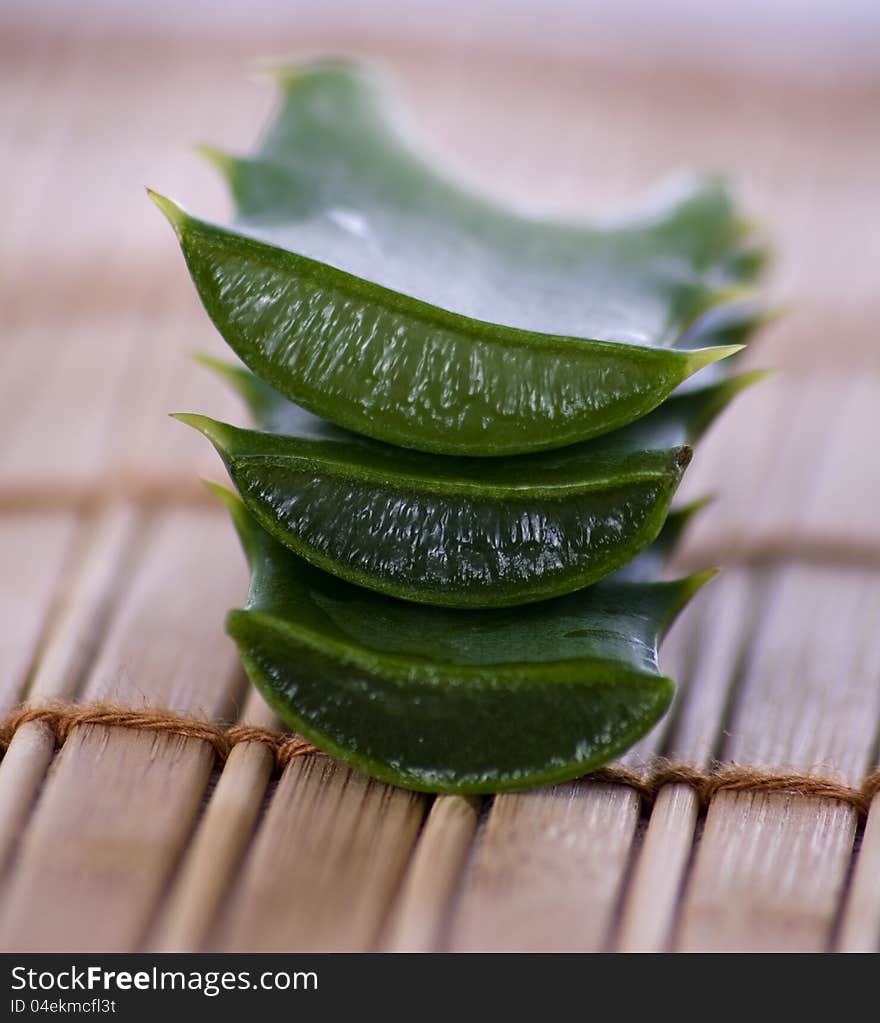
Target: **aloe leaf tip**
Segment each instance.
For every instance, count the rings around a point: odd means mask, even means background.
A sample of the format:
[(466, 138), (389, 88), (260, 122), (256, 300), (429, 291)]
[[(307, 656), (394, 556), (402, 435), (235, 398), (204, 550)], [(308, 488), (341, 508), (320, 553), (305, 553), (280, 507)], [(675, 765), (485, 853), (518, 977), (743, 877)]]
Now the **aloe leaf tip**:
[(195, 350), (189, 353), (190, 358), (195, 362), (204, 367), (224, 376), (232, 369), (232, 364), (228, 361), (201, 351)]
[(719, 574), (720, 568), (708, 568), (694, 573), (670, 585), (675, 587), (674, 597), (660, 626), (659, 635), (661, 639), (665, 637), (672, 625), (696, 593)]
[(696, 593), (720, 574), (721, 569), (717, 567), (712, 567), (692, 573), (682, 581), (683, 599), (682, 603), (676, 611), (676, 615)]
[(709, 346), (690, 350), (686, 352), (693, 373), (705, 367), (734, 355), (743, 350), (747, 346), (743, 344)]
[(230, 516), (249, 566), (253, 566), (257, 551), (257, 541), (253, 521), (239, 496), (224, 485), (203, 478), (202, 482), (209, 491), (224, 505)]
[(709, 493), (692, 500), (683, 505), (673, 509), (672, 513), (682, 516), (686, 516), (688, 520), (713, 503), (717, 499), (717, 494), (713, 493)]
[(194, 152), (214, 167), (225, 179), (230, 180), (238, 159), (224, 150), (208, 144), (199, 143), (192, 147)]
[(303, 82), (316, 73), (330, 72), (371, 77), (371, 66), (355, 57), (347, 54), (334, 55), (328, 54), (301, 61), (291, 62), (283, 58), (261, 58), (250, 63), (249, 70), (254, 77), (273, 80), (281, 89), (288, 89)]
[(729, 383), (733, 394), (737, 394), (750, 388), (754, 385), (761, 382), (772, 379), (780, 375), (780, 371), (776, 369), (768, 368), (749, 370), (730, 378)]
[(170, 417), (196, 430), (208, 439), (221, 453), (225, 448), (225, 433), (226, 429), (222, 423), (203, 415), (192, 413), (169, 413)]
[(170, 418), (190, 426), (201, 431), (203, 421), (210, 422), (209, 418), (195, 413), (191, 413), (174, 412), (168, 414)]
[(238, 496), (231, 490), (227, 487), (215, 481), (203, 477), (200, 481), (205, 488), (213, 495), (217, 498), (231, 511), (235, 511), (241, 502)]
[(179, 238), (185, 225), (191, 218), (181, 206), (169, 198), (148, 187), (146, 189), (149, 197), (165, 216)]

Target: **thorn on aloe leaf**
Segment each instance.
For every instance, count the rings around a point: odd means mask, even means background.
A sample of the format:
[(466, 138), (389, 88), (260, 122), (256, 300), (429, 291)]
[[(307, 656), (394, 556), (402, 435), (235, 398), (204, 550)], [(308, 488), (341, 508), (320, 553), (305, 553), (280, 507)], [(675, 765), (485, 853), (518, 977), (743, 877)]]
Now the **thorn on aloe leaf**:
[(146, 189), (149, 197), (165, 216), (179, 237), (185, 224), (190, 220), (189, 214), (179, 204), (148, 187)]
[(734, 355), (743, 350), (746, 346), (741, 344), (711, 346), (683, 351), (690, 357), (695, 372), (716, 362)]
[(191, 413), (169, 413), (170, 417), (196, 430), (204, 436), (220, 451), (225, 450), (224, 439), (224, 426), (209, 417)]
[(208, 144), (197, 144), (193, 146), (193, 151), (213, 166), (229, 182), (232, 178), (238, 158), (226, 151)]

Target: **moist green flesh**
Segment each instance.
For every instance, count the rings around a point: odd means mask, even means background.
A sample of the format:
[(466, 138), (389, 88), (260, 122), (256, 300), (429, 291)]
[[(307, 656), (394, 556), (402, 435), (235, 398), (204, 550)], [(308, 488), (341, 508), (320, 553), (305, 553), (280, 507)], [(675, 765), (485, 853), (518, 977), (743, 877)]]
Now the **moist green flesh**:
[(318, 564), (365, 586), (411, 599), (456, 606), (492, 606), (538, 599), (591, 582), (611, 572), (657, 535), (678, 482), (675, 476), (551, 500), (474, 498), (443, 501), (432, 495), (276, 468), (245, 461), (233, 467), (232, 478), (248, 505), (260, 510), (262, 523)]
[(323, 64), (284, 77), (282, 107), (253, 159), (221, 158), (238, 206), (234, 231), (191, 218), (167, 200), (156, 199), (177, 229), (190, 269), (208, 313), (236, 353), (267, 382), (311, 411), (358, 432), (406, 447), (442, 453), (482, 456), (553, 449), (616, 429), (647, 413), (701, 366), (729, 352), (721, 345), (708, 352), (675, 350), (684, 333), (745, 272), (735, 260), (743, 230), (724, 188), (714, 181), (692, 181), (625, 222), (603, 227), (537, 220), (498, 206), (441, 177), (404, 141), (370, 77), (349, 64)]
[(653, 540), (660, 529), (688, 458), (687, 444), (693, 442), (730, 398), (754, 377), (748, 374), (670, 399), (661, 409), (619, 433), (555, 452), (493, 460), (454, 459), (402, 451), (346, 433), (307, 414), (244, 371), (222, 366), (221, 371), (243, 394), (258, 425), (283, 432), (273, 435), (242, 430), (199, 417), (184, 417), (212, 438), (248, 508), (272, 535), (315, 564), (350, 581), (405, 599), (458, 607), (486, 607), (525, 603), (572, 591), (613, 572)]
[(696, 577), (671, 583), (604, 583), (542, 604), (479, 613), (421, 606), (366, 592), (315, 569), (271, 539), (236, 501), (227, 497), (251, 564), (251, 587), (246, 610), (232, 612), (227, 623), (251, 678), (286, 722), (343, 759), (387, 781), (433, 791), (494, 791), (574, 776), (621, 751), (647, 731), (667, 707), (673, 686), (657, 669), (657, 644), (677, 612), (706, 578)]
[(502, 670), (488, 669), (482, 680), (443, 671), (431, 685), (364, 670), (348, 663), (338, 664), (318, 650), (289, 643), (273, 630), (231, 618), (229, 625), (249, 675), (285, 722), (339, 758), (383, 780), (415, 789), (439, 792), (496, 792), (579, 776), (626, 749), (658, 720), (669, 704), (674, 686), (668, 678), (629, 676), (616, 665), (607, 665), (604, 680), (598, 666), (565, 665), (508, 680)]
[(448, 454), (487, 456), (556, 448), (621, 427), (650, 411), (696, 370), (732, 353), (726, 346), (681, 351), (523, 332), (488, 322), (471, 321), (278, 249), (270, 248), (218, 228), (184, 219), (179, 231), (187, 261), (209, 315), (237, 355), (262, 379), (309, 410), (359, 433), (402, 446)]

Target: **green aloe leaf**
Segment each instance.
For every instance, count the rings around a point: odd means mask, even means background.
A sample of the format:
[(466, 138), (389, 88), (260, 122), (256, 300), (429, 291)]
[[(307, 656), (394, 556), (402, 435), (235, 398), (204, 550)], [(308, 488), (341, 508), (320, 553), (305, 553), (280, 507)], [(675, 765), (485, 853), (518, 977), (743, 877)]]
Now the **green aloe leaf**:
[(713, 572), (665, 583), (607, 581), (571, 595), (528, 607), (473, 613), (411, 604), (372, 594), (313, 568), (264, 532), (234, 495), (215, 487), (231, 511), (251, 567), (251, 587), (245, 610), (231, 611), (226, 622), (249, 676), (284, 722), (334, 756), (383, 781), (429, 792), (493, 792), (564, 780), (595, 768), (629, 747), (659, 719), (671, 700), (675, 683), (659, 673), (656, 647), (677, 613)]
[(687, 527), (694, 517), (713, 500), (711, 495), (693, 501), (679, 507), (671, 509), (657, 538), (630, 561), (608, 577), (608, 581), (621, 582), (641, 582), (660, 578), (667, 562), (674, 552)]
[(311, 411), (359, 433), (409, 448), (455, 455), (502, 455), (557, 448), (608, 432), (644, 416), (695, 371), (738, 350), (721, 344), (685, 351), (678, 343), (703, 314), (730, 298), (730, 287), (756, 274), (761, 250), (750, 244), (723, 186), (712, 180), (696, 180), (623, 222), (601, 226), (538, 220), (494, 204), (445, 178), (406, 140), (373, 78), (352, 64), (325, 63), (281, 72), (282, 106), (256, 153), (248, 159), (212, 154), (229, 179), (238, 211), (233, 229), (196, 219), (166, 197), (153, 196), (174, 227), (202, 301), (217, 327), (238, 356), (266, 382)]
[(438, 456), (396, 448), (350, 434), (301, 410), (244, 369), (220, 365), (221, 370), (243, 396), (262, 432), (240, 429), (199, 415), (178, 416), (213, 442), (251, 514), (273, 537), (316, 566), (353, 583), (405, 600), (462, 608), (503, 607), (541, 600), (578, 590), (620, 568), (657, 537), (688, 461), (691, 445), (732, 397), (761, 374), (749, 373), (674, 397), (642, 420), (618, 432), (559, 451), (486, 460)]

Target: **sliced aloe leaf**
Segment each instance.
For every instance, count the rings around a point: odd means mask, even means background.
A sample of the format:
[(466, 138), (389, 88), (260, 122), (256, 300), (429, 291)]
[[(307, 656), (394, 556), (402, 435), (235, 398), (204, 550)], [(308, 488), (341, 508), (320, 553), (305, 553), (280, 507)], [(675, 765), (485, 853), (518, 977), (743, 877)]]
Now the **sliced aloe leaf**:
[(234, 230), (206, 223), (160, 195), (153, 197), (175, 228), (197, 289), (210, 316), (231, 347), (263, 380), (311, 411), (359, 433), (406, 447), (441, 453), (478, 456), (520, 453), (561, 447), (616, 429), (646, 414), (698, 369), (732, 353), (737, 347), (718, 345), (692, 350), (673, 347), (704, 311), (724, 301), (739, 273), (733, 254), (743, 252), (743, 230), (724, 188), (713, 180), (697, 180), (627, 221), (599, 227), (538, 220), (491, 203), (442, 177), (405, 141), (371, 77), (350, 64), (322, 64), (281, 74), (284, 102), (254, 158), (213, 157), (230, 180), (238, 211)]
[[(253, 235), (440, 306), (453, 297), (452, 307), (477, 319), (493, 319), (499, 309), (507, 313), (505, 322), (531, 329), (544, 329), (534, 322), (517, 319), (533, 315), (498, 278), (499, 261), (530, 288), (561, 273), (572, 276), (577, 266), (607, 272), (611, 260), (626, 266), (666, 261), (666, 273), (658, 275), (668, 287), (678, 270), (709, 270), (757, 247), (749, 238), (752, 226), (739, 217), (721, 180), (693, 177), (667, 187), (631, 215), (599, 226), (539, 218), (497, 203), (452, 178), (414, 141), (394, 98), (370, 69), (350, 61), (321, 61), (276, 70), (282, 104), (252, 157), (236, 157), (206, 146), (201, 148), (227, 178), (235, 201), (237, 222)], [(592, 335), (582, 326), (598, 315), (584, 311), (577, 295), (551, 287), (553, 298), (559, 300), (560, 332)], [(480, 282), (442, 279), (447, 270), (461, 261), (463, 241)]]
[(567, 779), (588, 771), (624, 751), (656, 722), (670, 702), (675, 683), (658, 673), (657, 644), (681, 608), (713, 573), (703, 573), (670, 583), (604, 583), (562, 598), (523, 608), (472, 613), (411, 604), (371, 594), (317, 570), (269, 537), (232, 493), (216, 488), (230, 509), (251, 566), (251, 584), (246, 609), (231, 611), (226, 622), (249, 676), (284, 722), (328, 753), (383, 781), (429, 792), (494, 792)]
[(223, 372), (243, 394), (258, 425), (274, 433), (244, 430), (201, 416), (179, 416), (214, 443), (246, 505), (262, 527), (309, 562), (348, 581), (403, 599), (459, 608), (501, 607), (541, 600), (576, 590), (620, 568), (658, 535), (690, 455), (690, 446), (731, 398), (757, 376), (751, 373), (669, 400), (659, 409), (620, 432), (556, 452), (487, 460), (443, 457), (403, 450), (352, 435), (296, 407), (244, 369), (225, 367)]
[(608, 581), (621, 582), (638, 582), (656, 579), (660, 577), (664, 567), (674, 552), (687, 527), (696, 514), (702, 510), (713, 498), (705, 497), (676, 508), (671, 509), (657, 538), (647, 547), (609, 577)]

